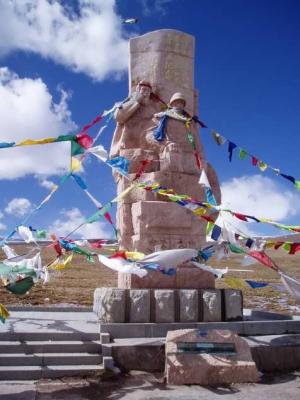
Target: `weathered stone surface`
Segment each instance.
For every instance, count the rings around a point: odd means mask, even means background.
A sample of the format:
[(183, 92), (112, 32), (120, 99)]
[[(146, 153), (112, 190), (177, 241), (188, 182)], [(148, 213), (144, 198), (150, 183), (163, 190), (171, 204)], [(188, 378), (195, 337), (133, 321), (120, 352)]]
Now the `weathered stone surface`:
[(131, 238), (134, 234), (131, 212), (131, 204), (127, 204), (121, 203), (122, 204), (118, 204), (117, 213), (117, 224), (119, 228), (119, 234), (122, 238), (127, 236)]
[(222, 321), (222, 307), (221, 290), (217, 289), (213, 290), (214, 289), (201, 289), (200, 292), (200, 300), (201, 316), (201, 320), (205, 322), (217, 322)]
[[(205, 331), (191, 330), (187, 330), (169, 331), (166, 338), (166, 367), (165, 367), (167, 383), (175, 385), (190, 384), (198, 384), (202, 385), (213, 386), (236, 383), (253, 382), (258, 381), (258, 371), (252, 358), (249, 346), (245, 340), (228, 330), (211, 330)], [(236, 351), (235, 355), (214, 354), (196, 353), (197, 354), (178, 353), (176, 345), (180, 342), (184, 342), (193, 343), (197, 342), (208, 343), (234, 343)]]
[(175, 295), (173, 290), (154, 290), (154, 302), (155, 318), (155, 322), (167, 323), (168, 322), (175, 322)]
[(179, 266), (175, 276), (164, 275), (157, 272), (149, 271), (147, 275), (147, 279), (136, 276), (137, 275), (118, 273), (118, 287), (123, 289), (138, 288), (169, 289), (173, 288), (182, 289), (215, 288), (215, 282), (213, 274), (206, 271), (203, 271), (194, 267)]
[(178, 232), (178, 226), (180, 226), (181, 232), (188, 234), (188, 231), (191, 225), (191, 213), (187, 210), (183, 208), (179, 208), (177, 204), (173, 203), (169, 203), (158, 201), (153, 202), (140, 202), (132, 204), (132, 219), (134, 231), (134, 234), (148, 233), (175, 234)]
[(179, 290), (179, 306), (180, 322), (194, 322), (198, 321), (198, 291), (194, 289), (181, 289), (183, 290)]
[(100, 321), (108, 323), (125, 322), (125, 300), (126, 302), (125, 294), (125, 290), (116, 288), (97, 288), (94, 293), (94, 305), (93, 310), (97, 315)]
[(215, 288), (215, 282), (214, 275), (211, 273), (200, 269), (190, 265), (189, 263), (185, 263), (185, 264), (177, 268), (176, 279), (176, 287), (179, 288), (195, 289), (206, 288)]
[(243, 302), (242, 291), (233, 289), (224, 289), (223, 292), (224, 301), (225, 321), (235, 321), (242, 320), (243, 318)]
[(129, 290), (129, 303), (128, 307), (129, 315), (129, 322), (136, 322), (145, 323), (150, 322), (150, 290), (146, 289), (142, 290)]

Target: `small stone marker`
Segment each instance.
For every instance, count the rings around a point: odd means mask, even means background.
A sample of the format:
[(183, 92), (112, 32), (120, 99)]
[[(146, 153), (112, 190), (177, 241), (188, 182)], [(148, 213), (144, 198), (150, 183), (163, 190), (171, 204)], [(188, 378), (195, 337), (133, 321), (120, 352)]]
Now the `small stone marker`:
[(245, 340), (241, 338), (236, 334), (228, 330), (205, 330), (183, 330), (169, 331), (166, 340), (166, 363), (165, 370), (167, 383), (175, 385), (190, 384), (194, 384), (215, 386), (224, 384), (257, 382), (258, 378), (258, 372), (255, 364), (252, 358), (249, 346)]

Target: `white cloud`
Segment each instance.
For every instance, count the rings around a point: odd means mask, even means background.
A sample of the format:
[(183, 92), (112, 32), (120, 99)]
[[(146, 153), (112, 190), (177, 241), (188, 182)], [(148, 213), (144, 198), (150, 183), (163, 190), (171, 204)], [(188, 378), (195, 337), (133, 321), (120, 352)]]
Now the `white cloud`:
[[(3, 230), (5, 230), (7, 227), (4, 223), (0, 222), (0, 231)], [(0, 218), (1, 220), (4, 216), (4, 215), (0, 210)]]
[(77, 72), (84, 72), (96, 80), (101, 80), (113, 73), (119, 73), (127, 69), (128, 61), (128, 42), (122, 31), (121, 19), (115, 12), (115, 0), (78, 0), (78, 13), (64, 2), (57, 0), (0, 0), (0, 54), (5, 54), (15, 50), (21, 50), (36, 53), (43, 57), (51, 59)]
[(276, 221), (281, 221), (288, 218), (296, 216), (300, 211), (300, 195), (294, 190), (283, 190), (281, 186), (269, 178), (259, 175), (245, 176), (238, 178), (233, 178), (232, 180), (224, 182), (221, 186), (222, 198), (222, 206), (232, 209), (234, 211), (255, 216), (259, 218), (270, 218)]
[(41, 178), (40, 180), (39, 178), (39, 182), (40, 186), (45, 188), (49, 190), (51, 190), (53, 188), (54, 184), (55, 183), (50, 180), (45, 178)]
[[(76, 125), (71, 118), (71, 114), (68, 108), (68, 96), (65, 91), (61, 91), (61, 98), (59, 102), (55, 103), (45, 83), (40, 79), (21, 78), (6, 67), (1, 67), (0, 72), (0, 142), (17, 142), (29, 138), (34, 139), (57, 136), (61, 134), (65, 134), (75, 129)], [(60, 174), (66, 171), (69, 166), (70, 160), (69, 142), (43, 145), (18, 147), (11, 149), (1, 149), (0, 168), (0, 179), (15, 179), (29, 174), (42, 175)]]
[(167, 11), (167, 7), (173, 0), (141, 0), (142, 5), (143, 9), (143, 14), (147, 16), (149, 16), (155, 13), (163, 15), (166, 15)]
[[(54, 233), (58, 236), (64, 236), (68, 234), (78, 226), (86, 220), (86, 219), (78, 208), (72, 208), (72, 209), (60, 211), (64, 219), (56, 219), (53, 223), (48, 230), (52, 233)], [(108, 225), (104, 222), (97, 222), (85, 225), (77, 231), (74, 235), (81, 238), (89, 239), (104, 238), (108, 238), (112, 236), (111, 231)]]
[(28, 199), (24, 198), (14, 198), (14, 199), (10, 201), (5, 209), (6, 213), (14, 215), (18, 217), (21, 217), (28, 213), (30, 209), (32, 204), (31, 203)]

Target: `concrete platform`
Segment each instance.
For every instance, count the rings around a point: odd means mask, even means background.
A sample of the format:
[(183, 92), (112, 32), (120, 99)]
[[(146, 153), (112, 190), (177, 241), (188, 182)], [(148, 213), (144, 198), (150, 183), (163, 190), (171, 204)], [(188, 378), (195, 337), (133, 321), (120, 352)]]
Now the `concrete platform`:
[[(258, 370), (265, 372), (288, 371), (300, 369), (300, 334), (296, 335), (278, 335), (254, 336), (244, 337), (250, 347), (253, 359), (257, 366)], [(165, 337), (158, 338), (144, 338), (116, 339), (112, 343), (103, 345), (103, 350), (110, 347), (110, 352), (117, 366), (124, 370), (138, 370), (152, 372), (159, 371), (163, 371), (165, 366)]]
[(201, 330), (214, 329), (228, 329), (233, 331), (240, 335), (246, 336), (294, 334), (300, 334), (300, 320), (274, 320), (272, 321), (266, 320), (260, 321), (251, 321), (229, 322), (211, 322), (207, 323), (203, 322), (193, 323), (122, 323), (115, 323), (111, 324), (107, 323), (101, 323), (100, 328), (100, 333), (109, 333), (113, 339), (128, 338), (139, 338), (143, 337), (147, 338), (166, 337), (168, 330), (189, 329), (197, 329)]

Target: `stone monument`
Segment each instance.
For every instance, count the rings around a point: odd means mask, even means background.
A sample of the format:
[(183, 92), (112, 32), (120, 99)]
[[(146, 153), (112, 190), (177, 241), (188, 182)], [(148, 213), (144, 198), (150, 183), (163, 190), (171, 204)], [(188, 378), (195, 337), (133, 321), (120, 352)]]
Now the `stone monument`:
[[(140, 180), (144, 182), (157, 182), (179, 194), (186, 194), (199, 201), (205, 201), (204, 191), (198, 183), (201, 171), (205, 169), (216, 199), (220, 202), (220, 190), (217, 178), (213, 168), (205, 159), (202, 145), (199, 136), (199, 123), (189, 118), (198, 115), (198, 94), (194, 87), (194, 52), (195, 42), (194, 37), (178, 31), (165, 29), (149, 33), (130, 40), (129, 97), (119, 105), (115, 112), (115, 117), (117, 124), (112, 143), (110, 157), (122, 156), (130, 161), (129, 180), (115, 172), (118, 194), (126, 189), (138, 171), (143, 160), (150, 160)], [(119, 231), (120, 247), (127, 250), (141, 251), (146, 254), (165, 249), (188, 248), (200, 249), (205, 242), (205, 230), (206, 222), (182, 207), (152, 192), (141, 189), (135, 189), (118, 203), (117, 216), (117, 227)], [(205, 288), (214, 287), (214, 277), (208, 272), (202, 271), (186, 264), (183, 268), (179, 267), (174, 278), (150, 271), (144, 278), (119, 273), (118, 288)], [(160, 130), (160, 137), (158, 131), (164, 122), (164, 129)]]

